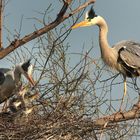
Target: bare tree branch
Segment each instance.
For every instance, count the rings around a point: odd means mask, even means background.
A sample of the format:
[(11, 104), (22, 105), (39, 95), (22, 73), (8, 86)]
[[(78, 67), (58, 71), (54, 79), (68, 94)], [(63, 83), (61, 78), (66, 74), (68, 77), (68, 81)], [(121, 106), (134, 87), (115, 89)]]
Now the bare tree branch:
[(107, 124), (106, 127), (110, 126), (110, 124), (114, 124), (119, 122), (131, 120), (138, 119), (140, 118), (140, 102), (138, 102), (131, 110), (124, 112), (120, 112), (112, 114), (113, 115), (106, 116), (102, 118), (100, 118), (93, 122), (93, 124), (97, 127), (102, 127), (106, 124)]
[(84, 4), (77, 8), (69, 14), (68, 15), (64, 15), (68, 7), (68, 6), (71, 2), (70, 0), (69, 1), (65, 1), (63, 6), (58, 15), (56, 19), (48, 25), (47, 25), (40, 29), (35, 31), (34, 32), (27, 35), (21, 39), (15, 39), (9, 46), (4, 49), (0, 51), (0, 59), (4, 58), (7, 55), (13, 51), (17, 48), (34, 39), (44, 34), (57, 26), (65, 20), (67, 19), (81, 10), (91, 4), (95, 2), (97, 0), (89, 0), (89, 1), (84, 3)]

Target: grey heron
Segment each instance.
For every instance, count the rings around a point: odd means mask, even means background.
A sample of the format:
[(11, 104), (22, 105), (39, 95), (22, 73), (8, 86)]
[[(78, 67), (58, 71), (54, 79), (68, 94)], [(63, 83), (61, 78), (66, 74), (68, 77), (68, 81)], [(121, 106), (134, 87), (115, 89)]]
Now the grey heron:
[(124, 79), (124, 93), (122, 99), (121, 105), (127, 92), (126, 79), (126, 77), (135, 77), (140, 76), (140, 43), (134, 42), (135, 41), (126, 40), (119, 42), (112, 47), (109, 45), (107, 37), (108, 31), (108, 27), (107, 23), (103, 17), (95, 14), (95, 12), (91, 6), (91, 9), (86, 13), (85, 20), (72, 26), (72, 29), (79, 28), (77, 27), (82, 27), (96, 25), (99, 27), (99, 44), (102, 58), (105, 63), (106, 64), (110, 67), (116, 70), (123, 75)]
[(22, 63), (21, 63), (15, 66), (13, 70), (12, 69), (4, 68), (0, 68), (0, 103), (2, 103), (7, 100), (7, 99), (15, 94), (15, 92), (14, 91), (19, 87), (20, 83), (21, 75), (23, 74), (29, 81), (34, 87), (35, 83), (32, 77), (31, 73), (31, 69), (33, 68), (31, 64), (30, 65), (30, 60), (27, 61)]

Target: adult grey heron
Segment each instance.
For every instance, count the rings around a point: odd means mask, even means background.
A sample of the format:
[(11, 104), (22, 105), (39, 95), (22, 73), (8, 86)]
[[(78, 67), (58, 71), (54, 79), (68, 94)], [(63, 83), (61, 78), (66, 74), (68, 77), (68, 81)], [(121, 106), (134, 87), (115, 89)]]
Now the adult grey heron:
[[(140, 43), (128, 40), (129, 41), (122, 41), (116, 44), (111, 48), (108, 42), (107, 38), (108, 30), (108, 26), (104, 18), (95, 14), (95, 13), (92, 7), (90, 10), (90, 11), (87, 12), (85, 18), (85, 20), (81, 22), (76, 24), (77, 25), (72, 26), (72, 29), (79, 28), (77, 27), (82, 27), (96, 25), (99, 27), (99, 43), (101, 52), (101, 56), (104, 62), (110, 67), (116, 70), (122, 74), (124, 78), (124, 92), (122, 100), (123, 103), (123, 101), (127, 91), (126, 82), (126, 77), (135, 77), (140, 76)], [(122, 103), (121, 104), (122, 106)]]
[(31, 73), (31, 69), (33, 68), (31, 64), (30, 65), (30, 60), (27, 61), (22, 63), (21, 63), (15, 66), (16, 67), (12, 70), (13, 69), (4, 68), (0, 68), (0, 103), (4, 102), (5, 101), (10, 97), (16, 93), (14, 91), (18, 88), (20, 84), (21, 74), (23, 74), (29, 81), (34, 87), (35, 83), (32, 77)]

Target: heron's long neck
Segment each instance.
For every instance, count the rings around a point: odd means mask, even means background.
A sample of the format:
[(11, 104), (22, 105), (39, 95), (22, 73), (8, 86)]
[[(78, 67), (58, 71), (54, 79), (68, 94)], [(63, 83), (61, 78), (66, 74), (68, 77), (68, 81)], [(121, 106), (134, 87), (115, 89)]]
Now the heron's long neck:
[(100, 30), (99, 33), (99, 43), (101, 51), (101, 55), (103, 59), (106, 64), (113, 68), (117, 66), (117, 58), (116, 60), (117, 56), (116, 51), (114, 51), (114, 49), (110, 47), (110, 46), (107, 39), (108, 29), (108, 27), (106, 22), (101, 16), (98, 24)]
[(108, 31), (108, 27), (106, 22), (101, 16), (101, 19), (98, 25), (99, 27), (99, 43), (101, 51), (102, 58), (103, 57), (104, 57), (109, 50), (110, 52), (111, 47), (110, 49), (107, 38)]
[(16, 84), (18, 84), (20, 80), (21, 76), (21, 72), (20, 72), (18, 67), (15, 67), (14, 71), (13, 74), (14, 72), (14, 77)]
[(101, 16), (98, 24), (99, 28), (99, 43), (101, 51), (101, 55), (105, 63), (112, 67), (113, 67), (114, 63), (113, 62), (115, 61), (115, 57), (116, 55), (112, 48), (110, 46), (108, 42), (107, 36), (108, 34), (108, 27), (106, 22)]

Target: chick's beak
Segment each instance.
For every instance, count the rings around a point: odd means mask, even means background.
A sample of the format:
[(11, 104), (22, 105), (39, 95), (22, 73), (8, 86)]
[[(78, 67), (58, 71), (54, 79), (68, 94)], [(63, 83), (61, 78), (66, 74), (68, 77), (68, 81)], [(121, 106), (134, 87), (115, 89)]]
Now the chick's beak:
[(71, 27), (73, 28), (70, 29), (74, 29), (80, 27), (89, 26), (89, 22), (90, 21), (87, 20), (83, 21), (79, 23), (78, 23)]
[(25, 75), (26, 77), (32, 85), (33, 86), (35, 86), (35, 82), (32, 77), (33, 69), (33, 65), (30, 65), (28, 69), (28, 71)]
[(33, 86), (35, 86), (35, 82), (32, 77), (32, 76), (27, 73), (26, 72), (25, 76), (27, 79), (32, 85)]

